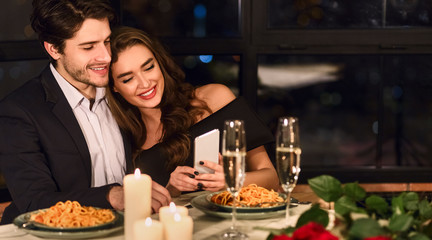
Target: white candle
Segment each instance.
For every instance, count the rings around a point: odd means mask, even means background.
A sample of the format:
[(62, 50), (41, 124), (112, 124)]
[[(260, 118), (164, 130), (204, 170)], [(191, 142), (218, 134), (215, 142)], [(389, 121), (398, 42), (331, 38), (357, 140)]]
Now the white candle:
[(189, 216), (182, 216), (178, 213), (175, 213), (173, 218), (167, 220), (163, 223), (164, 227), (164, 232), (165, 240), (176, 240), (180, 239), (185, 240), (192, 240), (193, 236), (193, 221), (191, 217)]
[(145, 239), (154, 240), (163, 240), (163, 227), (162, 223), (156, 220), (152, 220), (149, 216), (144, 220), (139, 220), (135, 222), (134, 227), (134, 240), (141, 240)]
[(130, 174), (124, 177), (124, 184), (125, 218), (124, 230), (125, 232), (125, 240), (133, 240), (133, 229), (134, 223), (138, 220), (148, 218), (151, 214), (151, 188), (152, 182), (151, 177), (145, 174), (141, 174), (139, 169), (135, 169), (135, 174)]
[(159, 211), (159, 220), (163, 223), (168, 219), (170, 218), (171, 219), (173, 218), (175, 213), (179, 213), (182, 216), (188, 216), (188, 210), (186, 207), (182, 206), (177, 206), (173, 203), (175, 202), (171, 202), (169, 206), (165, 206), (160, 208)]

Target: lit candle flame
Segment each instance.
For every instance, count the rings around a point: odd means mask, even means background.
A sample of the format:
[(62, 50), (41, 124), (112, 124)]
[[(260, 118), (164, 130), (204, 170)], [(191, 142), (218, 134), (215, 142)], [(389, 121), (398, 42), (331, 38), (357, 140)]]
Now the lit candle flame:
[(169, 210), (171, 213), (175, 213), (176, 211), (176, 206), (174, 202), (171, 202), (169, 206)]
[(152, 224), (152, 219), (149, 217), (147, 217), (145, 221), (145, 225), (147, 226), (151, 226)]
[(135, 178), (140, 178), (141, 177), (141, 173), (139, 168), (136, 168), (134, 175), (135, 175)]

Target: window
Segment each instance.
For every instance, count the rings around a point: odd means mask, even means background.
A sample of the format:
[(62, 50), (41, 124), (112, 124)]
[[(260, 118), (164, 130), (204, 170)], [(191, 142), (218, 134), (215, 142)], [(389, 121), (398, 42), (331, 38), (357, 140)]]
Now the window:
[(279, 116), (294, 115), (300, 119), (303, 167), (322, 167), (333, 168), (342, 166), (347, 167), (411, 167), (415, 166), (432, 167), (432, 152), (428, 149), (432, 144), (432, 137), (424, 133), (432, 131), (430, 121), (432, 110), (429, 106), (432, 101), (430, 94), (432, 90), (432, 75), (431, 64), (427, 59), (431, 56), (408, 55), (385, 56), (379, 55), (288, 55), (265, 55), (259, 57), (258, 74), (259, 78), (258, 99), (258, 112), (273, 129)]
[(169, 0), (151, 1), (144, 1), (122, 1), (123, 7), (121, 13), (123, 24), (140, 28), (145, 29), (148, 33), (162, 37), (188, 37), (199, 38), (218, 37), (231, 38), (240, 36), (240, 32), (239, 11), (240, 1), (225, 0), (211, 1), (192, 0), (182, 1)]
[(236, 55), (231, 56), (229, 55), (189, 55), (185, 56), (176, 56), (177, 63), (182, 67), (186, 75), (186, 81), (195, 86), (199, 86), (212, 83), (219, 83), (228, 86), (238, 97), (239, 93), (239, 67), (240, 57)]
[(429, 1), (415, 0), (393, 0), (385, 1), (367, 0), (352, 2), (348, 1), (336, 0), (323, 1), (319, 0), (268, 0), (268, 15), (267, 24), (270, 29), (355, 29), (367, 29), (386, 28), (427, 27), (431, 26), (431, 20), (432, 6)]

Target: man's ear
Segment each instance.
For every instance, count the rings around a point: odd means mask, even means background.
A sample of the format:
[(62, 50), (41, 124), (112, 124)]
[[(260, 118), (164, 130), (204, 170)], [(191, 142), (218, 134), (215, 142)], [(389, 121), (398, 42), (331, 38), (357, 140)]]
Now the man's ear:
[(56, 47), (52, 44), (45, 41), (44, 42), (44, 47), (47, 52), (54, 60), (58, 60), (59, 59), (61, 55), (58, 51)]

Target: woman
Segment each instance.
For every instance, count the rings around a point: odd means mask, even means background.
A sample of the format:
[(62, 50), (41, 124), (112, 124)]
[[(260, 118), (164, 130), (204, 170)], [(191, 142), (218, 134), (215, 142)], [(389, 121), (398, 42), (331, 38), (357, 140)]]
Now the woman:
[[(214, 174), (200, 174), (193, 168), (192, 139), (215, 128), (222, 129), (224, 119), (245, 119), (248, 150), (246, 160), (246, 173), (245, 185), (252, 183), (271, 189), (278, 189), (278, 180), (276, 172), (269, 158), (263, 145), (273, 140), (272, 135), (257, 117), (255, 113), (250, 110), (243, 99), (236, 99), (235, 95), (224, 85), (216, 84), (211, 84), (196, 88), (189, 84), (184, 82), (184, 73), (162, 46), (143, 32), (137, 29), (126, 27), (122, 27), (114, 31), (111, 40), (112, 58), (110, 80), (107, 93), (107, 97), (113, 113), (121, 128), (131, 134), (135, 148), (135, 165), (161, 185), (166, 185), (172, 196), (176, 196), (185, 191), (194, 191), (199, 190), (218, 191), (224, 189), (225, 185), (222, 165), (203, 160), (199, 164), (214, 170)], [(238, 114), (246, 111), (246, 115)]]

